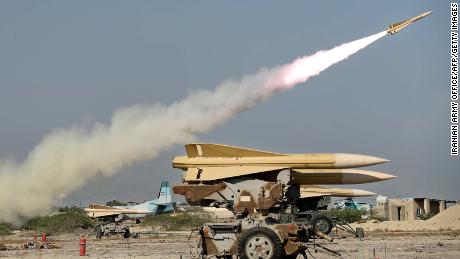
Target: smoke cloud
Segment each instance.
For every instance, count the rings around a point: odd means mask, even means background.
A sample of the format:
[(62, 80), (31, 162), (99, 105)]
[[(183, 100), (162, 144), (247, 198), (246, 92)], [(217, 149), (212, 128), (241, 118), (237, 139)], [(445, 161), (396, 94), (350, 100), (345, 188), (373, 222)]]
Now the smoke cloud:
[(301, 57), (288, 64), (269, 69), (262, 69), (254, 74), (248, 75), (239, 80), (229, 80), (216, 87), (213, 91), (197, 90), (184, 99), (167, 106), (159, 104), (147, 105), (137, 105), (116, 110), (109, 124), (96, 123), (90, 127), (76, 125), (66, 129), (57, 129), (52, 131), (38, 144), (31, 150), (26, 159), (20, 163), (12, 161), (0, 160), (0, 221), (18, 224), (25, 219), (49, 213), (56, 199), (63, 198), (78, 189), (98, 175), (112, 176), (122, 169), (139, 161), (153, 159), (161, 152), (178, 144), (183, 144), (194, 140), (195, 136), (209, 131), (240, 112), (248, 109), (279, 91), (291, 88), (295, 85), (306, 81), (334, 64), (343, 60), (385, 35), (386, 31), (368, 37), (344, 44), (329, 50), (317, 52), (310, 56)]

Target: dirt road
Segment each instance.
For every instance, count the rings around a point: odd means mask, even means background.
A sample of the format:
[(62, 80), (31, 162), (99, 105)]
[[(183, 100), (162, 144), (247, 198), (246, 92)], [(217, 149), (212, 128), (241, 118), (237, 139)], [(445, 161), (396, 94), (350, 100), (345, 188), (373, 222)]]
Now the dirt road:
[[(420, 232), (416, 233), (400, 232), (381, 232), (371, 233), (363, 240), (352, 238), (339, 239), (326, 244), (328, 248), (338, 251), (342, 258), (460, 258), (460, 232)], [(143, 235), (137, 239), (130, 239), (114, 238), (98, 240), (92, 237), (88, 238), (87, 245), (87, 257), (96, 258), (190, 258), (190, 249), (187, 242), (188, 232), (174, 232), (160, 235)], [(1, 238), (0, 243), (13, 250), (0, 251), (0, 257), (29, 258), (74, 258), (79, 257), (79, 235), (64, 235), (47, 237), (49, 242), (59, 247), (55, 249), (25, 249), (20, 246), (33, 238), (16, 235)], [(332, 256), (314, 252), (311, 248), (309, 258), (337, 258)]]

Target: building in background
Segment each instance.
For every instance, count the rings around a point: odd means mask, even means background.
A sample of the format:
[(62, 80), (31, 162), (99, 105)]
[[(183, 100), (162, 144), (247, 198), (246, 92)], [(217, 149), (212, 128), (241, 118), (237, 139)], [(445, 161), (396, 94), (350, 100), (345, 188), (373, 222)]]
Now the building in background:
[(374, 208), (375, 211), (386, 219), (386, 220), (395, 221), (416, 220), (424, 217), (429, 216), (435, 215), (445, 210), (448, 203), (456, 203), (456, 201), (452, 201), (436, 199), (426, 198), (399, 198), (391, 199), (386, 196), (379, 195), (376, 200), (376, 204)]

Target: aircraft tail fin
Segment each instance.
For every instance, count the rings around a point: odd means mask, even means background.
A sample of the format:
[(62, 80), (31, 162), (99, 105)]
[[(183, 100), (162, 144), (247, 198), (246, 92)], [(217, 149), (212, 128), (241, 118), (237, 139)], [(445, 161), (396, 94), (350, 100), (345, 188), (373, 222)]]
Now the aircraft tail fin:
[(170, 203), (172, 200), (171, 191), (171, 187), (168, 181), (163, 181), (161, 184), (160, 192), (159, 192), (157, 201), (161, 203)]
[(188, 157), (256, 157), (279, 156), (283, 156), (283, 154), (257, 150), (237, 147), (218, 144), (198, 143), (192, 143), (194, 144), (189, 144), (185, 146)]

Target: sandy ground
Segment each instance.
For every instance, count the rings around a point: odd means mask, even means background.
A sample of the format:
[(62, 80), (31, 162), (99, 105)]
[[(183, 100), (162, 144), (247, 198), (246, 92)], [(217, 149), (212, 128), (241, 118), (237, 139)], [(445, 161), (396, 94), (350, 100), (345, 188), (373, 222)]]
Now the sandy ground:
[(353, 227), (362, 227), (366, 231), (398, 231), (402, 232), (411, 231), (451, 231), (460, 230), (460, 205), (455, 205), (427, 220), (420, 220), (398, 221), (386, 221), (382, 222), (374, 221), (363, 223), (352, 224)]
[[(451, 231), (443, 232), (382, 232), (368, 233), (364, 240), (349, 238), (339, 239), (330, 244), (323, 240), (319, 242), (340, 253), (342, 258), (374, 258), (374, 253), (376, 258), (460, 258), (460, 232)], [(187, 241), (189, 232), (172, 232), (158, 235), (143, 235), (138, 239), (124, 239), (115, 237), (108, 239), (97, 240), (89, 236), (87, 243), (87, 257), (96, 258), (190, 258), (190, 249)], [(62, 235), (49, 237), (49, 242), (61, 248), (54, 249), (23, 249), (0, 251), (0, 257), (25, 258), (77, 258), (79, 254), (79, 235)], [(18, 248), (28, 241), (32, 240), (32, 238), (15, 235), (0, 239), (0, 243), (6, 244), (10, 248)], [(312, 256), (308, 258), (338, 258), (330, 255), (316, 253), (310, 249)]]
[[(339, 252), (342, 258), (355, 258), (359, 259), (372, 258), (460, 258), (460, 205), (456, 205), (426, 221), (384, 222), (370, 222), (358, 224), (354, 224), (354, 227), (363, 227), (365, 231), (365, 236), (364, 240), (353, 238), (340, 238), (331, 243), (324, 240), (316, 241), (332, 250)], [(188, 240), (189, 232), (180, 232), (158, 233), (147, 227), (131, 226), (131, 232), (141, 232), (140, 238), (134, 239), (125, 239), (114, 236), (98, 240), (90, 235), (87, 239), (87, 257), (98, 258), (191, 258), (191, 250)], [(9, 236), (0, 238), (0, 249), (4, 248), (8, 249), (0, 252), (0, 257), (29, 258), (79, 258), (79, 235), (71, 234), (48, 237), (49, 244), (58, 247), (53, 249), (39, 249), (23, 248), (24, 244), (33, 241), (33, 233), (22, 232)], [(316, 253), (312, 247), (307, 258), (338, 258), (324, 253)]]

